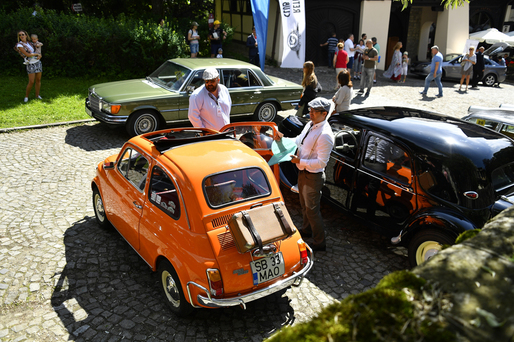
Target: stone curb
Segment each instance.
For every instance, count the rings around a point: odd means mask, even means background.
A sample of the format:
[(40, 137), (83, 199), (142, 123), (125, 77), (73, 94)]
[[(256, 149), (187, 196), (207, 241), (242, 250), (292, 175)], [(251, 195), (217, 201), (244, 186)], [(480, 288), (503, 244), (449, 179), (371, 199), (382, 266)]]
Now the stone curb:
[(33, 129), (39, 129), (51, 127), (55, 126), (59, 126), (84, 123), (93, 122), (97, 120), (93, 119), (85, 119), (83, 120), (68, 121), (66, 122), (52, 123), (39, 125), (25, 126), (6, 128), (0, 129), (0, 133), (6, 133), (14, 131), (26, 130)]

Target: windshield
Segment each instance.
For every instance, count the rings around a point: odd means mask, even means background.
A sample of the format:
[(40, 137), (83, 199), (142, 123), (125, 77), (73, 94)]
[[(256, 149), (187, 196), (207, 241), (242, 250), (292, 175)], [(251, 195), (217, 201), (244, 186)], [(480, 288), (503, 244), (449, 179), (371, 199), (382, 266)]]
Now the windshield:
[(158, 85), (174, 91), (179, 91), (181, 87), (191, 72), (191, 70), (175, 63), (167, 61), (160, 66), (157, 70), (147, 77), (148, 80)]
[(232, 203), (246, 201), (250, 199), (267, 196), (271, 194), (271, 192), (267, 178), (262, 170), (258, 168), (246, 168), (244, 169), (234, 170), (210, 176), (205, 179), (203, 185), (207, 203), (212, 207), (219, 207), (234, 204)]
[(492, 180), (494, 189), (497, 193), (504, 194), (508, 192), (514, 185), (514, 162), (504, 166), (497, 169), (492, 172)]

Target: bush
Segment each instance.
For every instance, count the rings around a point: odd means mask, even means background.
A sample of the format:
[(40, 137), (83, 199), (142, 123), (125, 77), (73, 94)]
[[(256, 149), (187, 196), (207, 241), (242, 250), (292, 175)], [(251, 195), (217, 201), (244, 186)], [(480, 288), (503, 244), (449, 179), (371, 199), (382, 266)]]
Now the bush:
[(162, 28), (156, 23), (148, 23), (122, 16), (108, 19), (91, 17), (80, 14), (60, 14), (52, 10), (40, 10), (36, 16), (32, 15), (33, 9), (24, 8), (9, 14), (0, 11), (0, 46), (4, 47), (0, 52), (1, 75), (19, 75), (26, 72), (20, 56), (12, 49), (17, 42), (17, 30), (26, 30), (29, 34), (36, 33), (43, 44), (42, 51), (43, 56), (42, 61), (45, 78), (57, 76), (74, 77), (106, 77), (125, 78), (144, 77), (153, 71), (167, 59), (188, 56), (189, 51), (182, 32), (175, 31), (172, 26)]

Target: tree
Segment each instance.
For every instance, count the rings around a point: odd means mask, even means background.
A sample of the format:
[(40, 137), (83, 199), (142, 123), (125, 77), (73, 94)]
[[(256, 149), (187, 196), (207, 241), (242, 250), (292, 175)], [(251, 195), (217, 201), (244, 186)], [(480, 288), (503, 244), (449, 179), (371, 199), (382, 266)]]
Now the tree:
[[(465, 3), (469, 3), (469, 0), (441, 0), (441, 4), (447, 9), (451, 6), (453, 8), (458, 7), (456, 6), (461, 6)], [(402, 10), (403, 10), (408, 7), (409, 4), (412, 4), (413, 0), (393, 0), (396, 1), (401, 1), (401, 2), (403, 6)]]

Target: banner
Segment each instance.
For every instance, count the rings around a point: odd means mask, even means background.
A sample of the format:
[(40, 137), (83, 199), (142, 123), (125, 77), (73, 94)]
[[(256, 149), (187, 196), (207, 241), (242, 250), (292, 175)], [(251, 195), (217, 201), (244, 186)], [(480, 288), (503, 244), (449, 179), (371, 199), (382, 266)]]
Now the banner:
[(302, 68), (305, 60), (305, 46), (306, 42), (305, 35), (305, 9), (304, 0), (279, 0), (282, 23), (282, 36), (283, 46), (281, 66), (283, 68)]
[(258, 46), (260, 65), (262, 71), (264, 71), (265, 58), (266, 52), (266, 46), (268, 26), (269, 6), (269, 0), (251, 0), (252, 13), (256, 31)]

